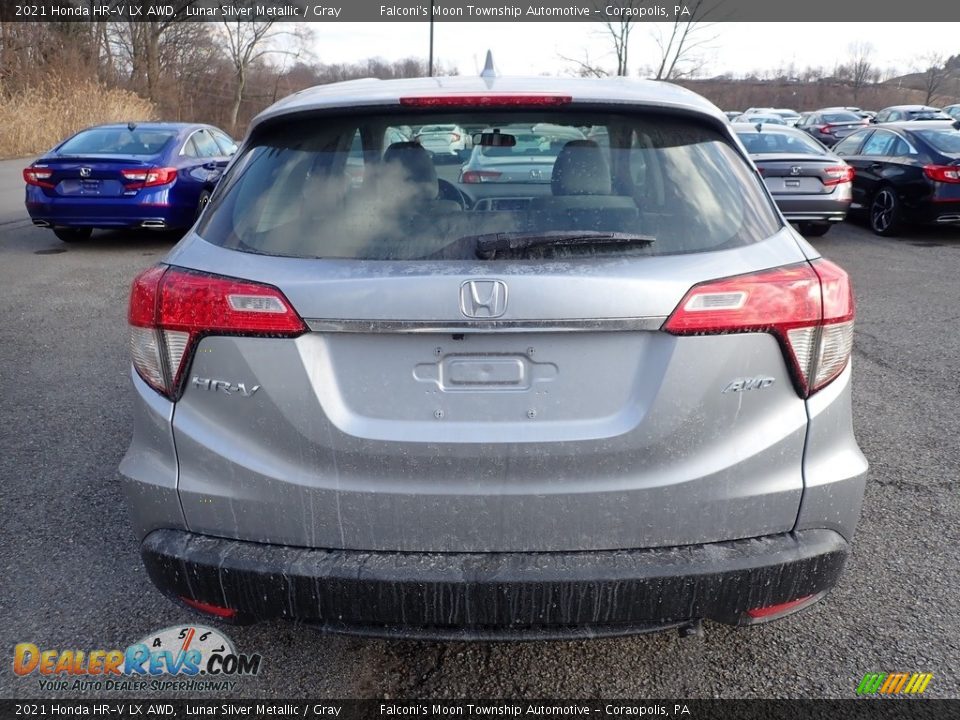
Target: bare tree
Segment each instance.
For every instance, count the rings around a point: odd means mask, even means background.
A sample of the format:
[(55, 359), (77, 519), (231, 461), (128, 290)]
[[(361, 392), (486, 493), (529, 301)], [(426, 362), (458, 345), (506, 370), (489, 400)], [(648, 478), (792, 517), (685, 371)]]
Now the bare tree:
[(605, 34), (612, 44), (617, 63), (615, 76), (627, 76), (629, 72), (629, 54), (630, 38), (634, 25), (634, 13), (646, 0), (615, 0), (605, 4), (603, 8), (615, 8), (618, 21), (605, 20), (603, 24)]
[(930, 52), (920, 58), (921, 67), (926, 67), (922, 72), (922, 88), (925, 93), (925, 97), (924, 104), (929, 105), (940, 90), (947, 78), (949, 72), (946, 66), (946, 61), (944, 55), (939, 52)]
[(712, 23), (707, 21), (708, 17), (715, 15), (720, 3), (708, 4), (708, 0), (694, 0), (692, 5), (685, 6), (689, 13), (671, 23), (667, 32), (658, 29), (654, 37), (659, 49), (660, 59), (654, 77), (658, 80), (674, 80), (697, 74), (702, 68), (705, 62), (701, 54), (717, 36), (711, 32)]
[[(293, 31), (278, 29), (274, 21), (254, 21), (223, 21), (226, 50), (234, 72), (234, 91), (228, 121), (231, 132), (236, 130), (240, 107), (243, 101), (249, 69), (256, 63), (268, 55), (277, 54), (298, 56), (304, 39), (302, 29)], [(293, 44), (293, 49), (283, 46)]]
[(850, 80), (853, 90), (853, 101), (857, 101), (861, 89), (872, 80), (876, 78), (878, 74), (872, 63), (871, 58), (874, 50), (873, 45), (868, 42), (856, 41), (848, 44), (849, 60), (848, 64)]
[(584, 50), (584, 57), (582, 60), (577, 58), (561, 55), (557, 55), (560, 59), (574, 65), (573, 74), (579, 77), (591, 77), (600, 78), (609, 76), (609, 72), (591, 60), (588, 52)]

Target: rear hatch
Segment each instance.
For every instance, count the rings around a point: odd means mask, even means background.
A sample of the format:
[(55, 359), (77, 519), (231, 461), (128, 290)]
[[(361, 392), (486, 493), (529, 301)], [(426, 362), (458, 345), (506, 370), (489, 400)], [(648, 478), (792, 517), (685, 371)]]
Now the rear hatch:
[[(173, 420), (182, 508), (191, 531), (307, 547), (403, 551), (549, 551), (674, 546), (787, 532), (795, 524), (803, 486), (801, 467), (808, 416), (782, 345), (768, 332), (676, 335), (660, 329), (691, 287), (705, 281), (786, 266), (810, 269), (792, 235), (779, 221), (746, 161), (716, 126), (684, 117), (625, 116), (620, 109), (599, 120), (594, 111), (568, 120), (573, 127), (600, 122), (613, 140), (607, 169), (591, 148), (584, 148), (584, 172), (607, 171), (612, 194), (583, 201), (554, 198), (562, 218), (592, 218), (597, 232), (617, 231), (611, 236), (511, 250), (483, 260), (477, 239), (508, 229), (513, 242), (532, 235), (524, 214), (455, 212), (394, 182), (392, 199), (376, 191), (379, 173), (396, 178), (395, 169), (373, 162), (360, 189), (342, 180), (345, 156), (301, 151), (303, 137), (322, 147), (338, 147), (317, 133), (353, 134), (352, 124), (304, 120), (256, 130), (200, 225), (169, 258), (171, 290), (200, 271), (218, 300), (187, 293), (169, 305), (183, 316), (165, 342), (168, 367), (180, 369)], [(272, 312), (288, 318), (294, 310), (307, 330), (292, 337), (268, 329)], [(357, 116), (355, 125), (417, 125), (417, 117)], [(642, 163), (648, 187), (618, 186), (616, 176), (635, 177), (624, 164)], [(234, 316), (264, 324), (254, 333), (229, 325)], [(478, 111), (456, 121), (495, 123)], [(323, 172), (331, 185), (314, 187)]]

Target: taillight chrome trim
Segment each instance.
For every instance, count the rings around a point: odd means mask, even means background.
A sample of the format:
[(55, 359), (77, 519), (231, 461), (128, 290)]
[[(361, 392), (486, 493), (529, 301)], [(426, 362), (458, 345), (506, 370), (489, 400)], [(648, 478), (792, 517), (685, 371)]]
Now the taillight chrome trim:
[(304, 318), (309, 330), (316, 332), (337, 333), (443, 334), (520, 333), (536, 333), (594, 331), (614, 332), (653, 331), (660, 330), (668, 315), (639, 317), (540, 320), (495, 320), (461, 321), (357, 319)]

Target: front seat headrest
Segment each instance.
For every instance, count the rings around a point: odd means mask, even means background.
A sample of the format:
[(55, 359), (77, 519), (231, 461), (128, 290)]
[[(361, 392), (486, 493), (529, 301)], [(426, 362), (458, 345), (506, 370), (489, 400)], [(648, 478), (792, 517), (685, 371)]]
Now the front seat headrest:
[(558, 155), (554, 164), (551, 180), (552, 193), (556, 196), (573, 195), (609, 195), (612, 191), (611, 179), (607, 164), (601, 149), (593, 140), (574, 140), (566, 143)]
[(414, 194), (425, 199), (433, 199), (437, 197), (438, 191), (438, 177), (430, 153), (417, 142), (395, 142), (387, 147), (383, 157), (384, 164), (389, 172), (395, 169), (399, 169), (402, 182), (416, 189)]

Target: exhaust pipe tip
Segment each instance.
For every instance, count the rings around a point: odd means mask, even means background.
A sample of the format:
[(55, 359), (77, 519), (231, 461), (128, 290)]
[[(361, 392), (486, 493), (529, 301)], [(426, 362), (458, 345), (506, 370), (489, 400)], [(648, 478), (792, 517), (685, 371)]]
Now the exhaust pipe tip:
[(48, 221), (39, 219), (33, 219), (32, 222), (34, 226), (39, 227), (48, 228), (52, 227)]
[(162, 220), (146, 220), (141, 223), (141, 227), (147, 229), (165, 229), (167, 226), (166, 222)]

